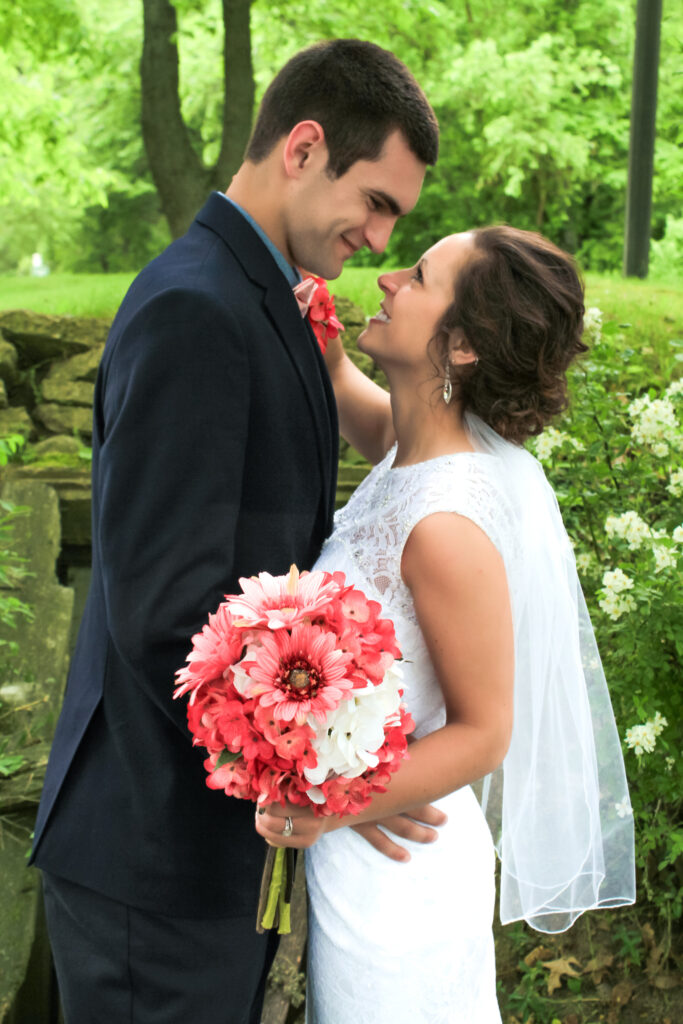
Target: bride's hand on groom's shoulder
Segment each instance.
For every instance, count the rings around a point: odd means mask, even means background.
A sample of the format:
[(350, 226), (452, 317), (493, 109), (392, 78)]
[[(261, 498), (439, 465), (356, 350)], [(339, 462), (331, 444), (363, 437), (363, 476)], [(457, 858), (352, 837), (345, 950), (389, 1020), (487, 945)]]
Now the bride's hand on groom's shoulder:
[(379, 852), (391, 859), (401, 862), (410, 861), (410, 853), (386, 834), (385, 829), (396, 837), (424, 844), (432, 843), (438, 839), (438, 827), (446, 824), (447, 816), (429, 803), (413, 809), (409, 812), (393, 815), (376, 822), (367, 822), (351, 827)]

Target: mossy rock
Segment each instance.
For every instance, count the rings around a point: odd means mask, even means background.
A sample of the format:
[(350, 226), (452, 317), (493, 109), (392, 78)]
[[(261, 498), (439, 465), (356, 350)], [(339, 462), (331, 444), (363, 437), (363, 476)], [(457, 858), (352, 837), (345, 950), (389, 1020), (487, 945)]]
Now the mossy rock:
[(89, 382), (74, 380), (61, 380), (48, 375), (42, 383), (41, 390), (43, 399), (46, 403), (68, 406), (93, 407), (93, 385)]
[(89, 548), (91, 541), (91, 493), (90, 464), (79, 455), (83, 448), (79, 445), (75, 453), (69, 452), (62, 455), (49, 453), (39, 460), (12, 468), (12, 475), (15, 479), (40, 481), (54, 488), (58, 497), (61, 524), (62, 544), (70, 547)]
[(26, 410), (21, 406), (9, 406), (5, 408), (0, 408), (0, 435), (5, 437), (12, 434), (19, 434), (27, 439), (35, 436), (36, 432), (35, 424)]
[(79, 406), (59, 405), (55, 403), (43, 403), (35, 407), (34, 418), (50, 432), (56, 434), (76, 434), (88, 438), (92, 436), (92, 409), (87, 406)]
[(4, 337), (0, 330), (0, 378), (8, 384), (13, 384), (17, 376), (18, 356), (16, 348)]
[(59, 462), (65, 457), (73, 457), (74, 465), (84, 447), (78, 439), (70, 435), (55, 435), (37, 443), (31, 447), (31, 453), (37, 460), (54, 463)]
[(4, 336), (18, 351), (20, 368), (25, 368), (34, 364), (78, 354), (105, 343), (110, 323), (108, 319), (88, 317), (69, 317), (35, 313), (27, 310), (12, 310), (0, 313), (0, 330)]

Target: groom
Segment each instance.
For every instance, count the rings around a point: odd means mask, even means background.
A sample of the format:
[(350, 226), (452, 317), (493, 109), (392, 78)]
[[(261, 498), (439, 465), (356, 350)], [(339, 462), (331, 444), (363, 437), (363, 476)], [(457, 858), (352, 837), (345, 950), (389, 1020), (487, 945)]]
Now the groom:
[(243, 575), (311, 567), (333, 522), (338, 434), (334, 398), (317, 342), (292, 293), (300, 265), (328, 279), (339, 276), (345, 260), (363, 246), (382, 252), (398, 217), (410, 212), (418, 198), (426, 165), (436, 162), (439, 131), (432, 111), (413, 77), (393, 55), (367, 42), (336, 40), (303, 51), (290, 60), (267, 89), (243, 164), (225, 195), (213, 193), (186, 234), (143, 270), (131, 287), (112, 325), (96, 385), (93, 432), (93, 560), (92, 583), (52, 751), (35, 830), (34, 861), (43, 871), (48, 923), (67, 1024), (101, 1021), (176, 1024), (257, 1024), (275, 939), (255, 933), (255, 911), (265, 848), (253, 825), (253, 806), (206, 788), (202, 751), (193, 748), (185, 722), (186, 704), (172, 701), (174, 672), (183, 664), (192, 636)]

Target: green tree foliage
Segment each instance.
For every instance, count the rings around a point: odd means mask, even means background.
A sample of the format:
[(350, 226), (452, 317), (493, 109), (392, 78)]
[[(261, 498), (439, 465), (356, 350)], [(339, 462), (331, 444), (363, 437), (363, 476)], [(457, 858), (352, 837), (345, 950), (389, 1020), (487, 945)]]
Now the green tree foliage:
[[(621, 267), (636, 0), (464, 0), (388, 0), (380, 7), (356, 0), (254, 0), (250, 11), (256, 102), (274, 73), (294, 51), (320, 38), (355, 35), (391, 48), (411, 67), (435, 106), (443, 129), (439, 167), (429, 171), (418, 209), (396, 230), (384, 260), (393, 263), (411, 261), (422, 248), (445, 232), (497, 220), (537, 228), (578, 254), (585, 267), (604, 269)], [(39, 248), (53, 265), (65, 269), (136, 269), (169, 238), (142, 141), (139, 62), (142, 52), (142, 0), (33, 0), (30, 15), (9, 0), (0, 0), (0, 88), (14, 99), (0, 127), (0, 271), (14, 269), (21, 258)], [(174, 0), (178, 26), (180, 111), (193, 149), (204, 168), (218, 163), (223, 135), (224, 64), (223, 4), (217, 0)], [(683, 47), (683, 12), (677, 5), (664, 4), (653, 210), (653, 237), (662, 238), (668, 218), (679, 218), (683, 207), (681, 51)]]
[[(38, 0), (25, 15), (22, 6), (0, 2), (0, 29), (4, 43), (0, 56), (0, 90), (13, 98), (0, 125), (0, 271), (13, 269), (38, 249), (51, 264), (91, 270), (116, 269), (146, 260), (150, 254), (149, 238), (158, 235), (159, 208), (155, 190), (148, 178), (139, 127), (139, 12), (137, 0), (123, 0), (115, 6), (79, 4), (73, 0)], [(112, 208), (118, 214), (115, 225), (110, 225)]]

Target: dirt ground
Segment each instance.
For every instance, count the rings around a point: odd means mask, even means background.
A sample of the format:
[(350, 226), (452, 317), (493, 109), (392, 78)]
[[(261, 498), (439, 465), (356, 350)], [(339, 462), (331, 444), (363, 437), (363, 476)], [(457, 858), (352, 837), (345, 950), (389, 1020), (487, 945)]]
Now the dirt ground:
[(500, 1005), (504, 1024), (636, 1024), (683, 1024), (683, 944), (680, 929), (674, 930), (644, 907), (593, 913), (586, 914), (568, 931), (557, 936), (545, 936), (519, 925), (496, 929), (496, 947)]

